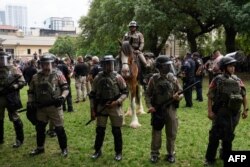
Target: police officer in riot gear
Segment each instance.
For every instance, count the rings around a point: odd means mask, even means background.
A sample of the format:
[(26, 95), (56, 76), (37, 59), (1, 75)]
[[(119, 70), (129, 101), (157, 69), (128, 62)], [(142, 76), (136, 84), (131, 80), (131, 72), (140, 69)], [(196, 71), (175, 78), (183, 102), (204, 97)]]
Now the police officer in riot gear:
[(135, 55), (136, 54), (137, 54), (139, 58), (143, 65), (147, 68), (149, 67), (149, 65), (146, 60), (142, 52), (144, 47), (144, 37), (142, 33), (138, 31), (138, 28), (139, 26), (136, 21), (131, 21), (128, 26), (130, 31), (125, 34), (123, 38), (123, 41), (129, 41), (130, 45), (133, 47)]
[(114, 70), (114, 62), (115, 60), (112, 55), (103, 56), (105, 57), (102, 59), (101, 64), (103, 71), (99, 72), (93, 81), (92, 90), (89, 95), (91, 104), (91, 116), (94, 120), (96, 116), (97, 118), (96, 136), (94, 148), (95, 148), (95, 152), (92, 156), (93, 159), (96, 159), (102, 155), (101, 149), (104, 139), (106, 126), (108, 117), (110, 117), (112, 128), (112, 133), (114, 137), (115, 151), (115, 160), (120, 161), (122, 158), (122, 137), (121, 128), (123, 120), (122, 103), (126, 98), (128, 94), (128, 91), (126, 83), (122, 76), (115, 71)]
[(45, 134), (46, 126), (49, 119), (55, 127), (55, 131), (57, 135), (60, 148), (61, 148), (61, 156), (66, 157), (68, 153), (67, 146), (67, 137), (64, 129), (63, 122), (63, 114), (62, 105), (65, 99), (69, 92), (67, 82), (64, 76), (61, 71), (57, 69), (53, 69), (52, 63), (54, 62), (54, 54), (46, 53), (41, 56), (40, 60), (41, 66), (41, 71), (34, 75), (30, 84), (28, 92), (28, 102), (27, 106), (32, 105), (36, 107), (37, 111), (36, 115), (37, 121), (36, 125), (37, 141), (37, 148), (30, 153), (31, 157), (39, 154), (44, 153)]
[[(223, 73), (216, 76), (212, 81), (209, 87), (208, 96), (208, 118), (212, 121), (212, 125), (211, 129), (209, 133), (209, 141), (206, 153), (206, 158), (205, 165), (209, 166), (215, 163), (216, 152), (219, 145), (219, 140), (222, 140), (222, 148), (220, 151), (220, 158), (225, 160), (228, 152), (232, 151), (232, 142), (234, 138), (234, 131), (238, 123), (240, 116), (241, 115), (244, 120), (248, 115), (247, 101), (246, 94), (246, 90), (244, 85), (240, 78), (234, 75), (235, 67), (236, 60), (231, 57), (224, 57), (220, 60), (219, 65), (220, 69)], [(243, 110), (242, 115), (241, 112), (241, 107), (243, 103)]]
[(158, 161), (160, 153), (159, 151), (161, 147), (161, 135), (163, 127), (165, 126), (165, 131), (167, 139), (167, 143), (166, 143), (168, 155), (167, 154), (166, 159), (170, 164), (175, 162), (174, 150), (175, 146), (175, 141), (177, 133), (178, 122), (176, 114), (177, 103), (181, 100), (182, 96), (177, 93), (181, 91), (181, 87), (177, 79), (173, 73), (174, 69), (173, 68), (172, 62), (168, 56), (164, 55), (160, 55), (156, 60), (156, 67), (159, 71), (159, 73), (156, 73), (150, 78), (146, 92), (145, 97), (146, 104), (149, 109), (148, 112), (152, 114), (151, 120), (152, 130), (151, 153), (151, 159), (150, 159), (152, 163), (156, 163)]
[(25, 84), (25, 81), (21, 71), (17, 68), (10, 64), (10, 60), (11, 58), (9, 55), (2, 51), (0, 51), (0, 143), (1, 145), (4, 141), (4, 121), (5, 109), (7, 109), (10, 121), (12, 121), (13, 122), (16, 135), (16, 140), (14, 144), (13, 143), (13, 148), (17, 148), (22, 145), (23, 141), (24, 141), (23, 124), (17, 112), (18, 109), (22, 108), (22, 105), (20, 100), (19, 91)]

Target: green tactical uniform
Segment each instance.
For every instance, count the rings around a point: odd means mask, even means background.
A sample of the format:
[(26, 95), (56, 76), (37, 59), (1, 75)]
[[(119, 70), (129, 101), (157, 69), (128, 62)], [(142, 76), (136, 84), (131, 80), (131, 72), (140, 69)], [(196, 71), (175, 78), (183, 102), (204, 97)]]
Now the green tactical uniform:
[[(40, 58), (41, 62), (42, 70), (33, 76), (32, 80), (29, 87), (28, 94), (28, 103), (33, 103), (36, 108), (37, 112), (36, 113), (36, 117), (37, 121), (35, 125), (36, 126), (37, 140), (37, 148), (33, 150), (30, 154), (32, 156), (40, 154), (44, 152), (45, 134), (46, 126), (49, 120), (55, 127), (55, 131), (57, 135), (59, 144), (61, 151), (62, 156), (66, 157), (68, 153), (67, 148), (67, 137), (64, 129), (63, 122), (64, 121), (63, 114), (62, 105), (65, 99), (69, 92), (67, 82), (64, 76), (60, 70), (51, 68), (54, 61), (54, 56), (46, 53)], [(49, 70), (45, 69), (49, 67)]]
[(120, 74), (114, 71), (114, 60), (113, 56), (109, 55), (105, 56), (101, 62), (103, 67), (103, 72), (99, 72), (99, 73), (95, 78), (93, 82), (92, 89), (90, 96), (91, 105), (92, 111), (94, 111), (97, 118), (96, 136), (95, 143), (95, 152), (91, 158), (96, 159), (101, 155), (101, 149), (104, 139), (107, 121), (109, 116), (111, 122), (112, 128), (112, 133), (114, 137), (115, 151), (116, 152), (115, 159), (119, 162), (122, 158), (122, 139), (121, 128), (123, 120), (122, 103), (126, 98), (128, 93), (127, 86), (125, 81)]
[(160, 155), (159, 151), (161, 147), (161, 140), (162, 129), (165, 124), (165, 131), (167, 138), (167, 143), (166, 145), (168, 154), (173, 155), (174, 153), (175, 141), (177, 133), (178, 123), (176, 112), (176, 106), (172, 103), (165, 107), (164, 103), (168, 101), (172, 98), (175, 93), (181, 91), (181, 87), (176, 77), (170, 74), (162, 77), (159, 73), (153, 75), (150, 80), (148, 86), (146, 93), (145, 99), (147, 107), (149, 108), (153, 106), (156, 110), (156, 112), (152, 113), (151, 123), (152, 127), (152, 135), (151, 152), (151, 156), (158, 156)]
[[(239, 101), (240, 99), (230, 103), (230, 96), (241, 96), (241, 98), (246, 95), (246, 91), (244, 86), (242, 82), (238, 77), (234, 75), (230, 76), (225, 74), (222, 74), (215, 77), (212, 81), (209, 88), (208, 97), (213, 100), (213, 111), (217, 117), (212, 121), (212, 127), (209, 133), (209, 142), (206, 155), (206, 159), (211, 162), (215, 161), (216, 151), (219, 145), (219, 140), (222, 140), (222, 152), (227, 152), (232, 150), (232, 142), (234, 138), (234, 131), (239, 121), (240, 115), (240, 108), (243, 103)], [(221, 159), (224, 156), (221, 154)]]
[[(0, 51), (0, 143), (1, 145), (4, 141), (4, 125), (5, 109), (7, 109), (10, 121), (14, 122), (13, 123), (16, 135), (16, 141), (12, 147), (16, 148), (22, 145), (24, 139), (23, 126), (22, 122), (18, 114), (17, 110), (23, 107), (20, 100), (19, 91), (25, 84), (25, 81), (21, 71), (17, 68), (12, 65), (9, 65), (10, 57), (9, 55), (2, 51)], [(18, 81), (14, 82), (13, 81), (17, 79), (17, 80)], [(11, 85), (9, 84), (12, 83)]]

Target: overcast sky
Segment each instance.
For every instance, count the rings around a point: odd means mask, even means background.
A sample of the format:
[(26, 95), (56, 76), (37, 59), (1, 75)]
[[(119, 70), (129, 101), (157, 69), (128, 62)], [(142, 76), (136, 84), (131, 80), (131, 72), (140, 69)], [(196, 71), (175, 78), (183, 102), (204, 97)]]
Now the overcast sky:
[(75, 25), (77, 25), (77, 21), (79, 20), (81, 16), (83, 16), (87, 15), (89, 7), (89, 1), (91, 0), (0, 0), (0, 8), (1, 10), (5, 10), (5, 5), (7, 4), (11, 4), (22, 5), (27, 6), (28, 18), (28, 25), (37, 27), (42, 26), (44, 20), (50, 17), (72, 17), (75, 22)]

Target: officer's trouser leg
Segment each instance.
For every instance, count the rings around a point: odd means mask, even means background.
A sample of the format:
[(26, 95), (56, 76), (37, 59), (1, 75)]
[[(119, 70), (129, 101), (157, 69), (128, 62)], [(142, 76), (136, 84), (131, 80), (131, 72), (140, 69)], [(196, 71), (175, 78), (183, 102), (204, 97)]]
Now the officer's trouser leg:
[(96, 134), (95, 143), (94, 147), (96, 152), (100, 151), (101, 148), (103, 144), (105, 133), (105, 129), (107, 128), (98, 126), (96, 128)]
[(64, 127), (60, 126), (56, 127), (55, 126), (55, 131), (57, 135), (60, 148), (63, 150), (63, 149), (67, 148), (67, 138)]
[(151, 155), (154, 156), (159, 156), (160, 152), (159, 154), (159, 151), (161, 147), (162, 141), (161, 134), (162, 136), (162, 131), (160, 130), (155, 130), (153, 127), (152, 130), (152, 134), (151, 149)]
[(69, 86), (69, 93), (66, 99), (67, 103), (68, 111), (73, 111), (72, 98), (71, 89)]
[(14, 121), (13, 122), (13, 123), (16, 135), (16, 140), (21, 141), (19, 142), (23, 143), (24, 139), (23, 124), (21, 120), (22, 119), (18, 119)]
[(0, 144), (2, 144), (4, 140), (4, 120), (0, 120)]
[(76, 78), (75, 82), (76, 94), (76, 100), (79, 101), (80, 101), (82, 92), (81, 87), (81, 85), (80, 78)]
[(169, 109), (167, 113), (168, 114), (167, 117), (165, 130), (167, 141), (166, 145), (168, 154), (173, 155), (175, 150), (175, 142), (177, 133), (178, 125), (178, 121), (176, 115), (176, 111), (173, 109)]
[(144, 53), (138, 53), (138, 56), (144, 66), (145, 67), (149, 66), (143, 54)]
[(113, 125), (112, 130), (112, 132), (114, 137), (115, 151), (117, 153), (122, 153), (122, 147), (123, 143), (122, 139), (121, 128), (119, 127), (114, 127)]
[(44, 148), (45, 138), (46, 137), (45, 134), (46, 127), (47, 123), (39, 121), (38, 122), (36, 126), (37, 137), (36, 135), (37, 143), (37, 147), (40, 148)]
[(219, 139), (216, 134), (212, 132), (212, 129), (209, 133), (209, 141), (206, 153), (206, 160), (211, 161), (215, 161), (215, 160), (217, 149), (219, 145)]

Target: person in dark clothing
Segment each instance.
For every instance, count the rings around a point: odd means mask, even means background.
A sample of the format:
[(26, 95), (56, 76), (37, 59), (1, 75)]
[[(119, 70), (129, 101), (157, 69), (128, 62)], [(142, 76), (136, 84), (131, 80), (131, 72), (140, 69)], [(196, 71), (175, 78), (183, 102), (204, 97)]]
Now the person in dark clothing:
[(199, 53), (198, 52), (194, 52), (192, 55), (193, 59), (195, 63), (195, 82), (200, 81), (195, 87), (196, 87), (196, 100), (200, 102), (204, 101), (203, 100), (202, 92), (202, 88), (203, 72), (203, 62), (201, 58)]
[(102, 71), (102, 68), (99, 62), (99, 58), (97, 56), (93, 56), (92, 59), (92, 64), (93, 64), (91, 69), (90, 70), (88, 78), (88, 79), (90, 82), (92, 86), (92, 83), (96, 75), (101, 71)]
[(77, 96), (76, 101), (76, 103), (80, 102), (81, 96), (82, 96), (83, 101), (86, 101), (87, 90), (86, 89), (86, 78), (89, 72), (89, 66), (85, 63), (84, 62), (82, 56), (79, 56), (77, 60), (78, 62), (75, 66), (73, 74), (75, 78), (75, 84)]
[[(236, 127), (240, 119), (240, 115), (244, 119), (248, 117), (248, 113), (247, 94), (245, 86), (242, 80), (234, 74), (235, 70), (236, 60), (231, 57), (223, 57), (219, 63), (219, 67), (222, 73), (218, 75), (214, 78), (209, 86), (208, 94), (208, 117), (212, 122), (212, 126), (209, 132), (209, 141), (205, 157), (205, 166), (214, 166), (216, 159), (216, 153), (220, 143), (220, 139), (221, 141), (222, 148), (220, 150), (220, 158), (227, 162), (228, 160), (228, 156), (232, 150), (232, 143), (235, 136), (234, 132)], [(240, 109), (243, 105), (243, 111)]]
[(74, 111), (73, 108), (72, 99), (71, 88), (70, 84), (71, 86), (71, 81), (70, 77), (71, 73), (69, 69), (66, 64), (62, 61), (59, 61), (57, 67), (63, 74), (69, 86), (69, 93), (66, 98), (66, 100), (63, 104), (63, 111), (66, 111), (66, 103), (67, 101), (68, 112), (72, 112)]
[[(187, 53), (184, 60), (182, 67), (182, 73), (183, 85), (183, 89), (187, 88), (189, 86), (195, 82), (195, 63), (193, 59), (191, 58), (191, 54), (189, 53)], [(188, 90), (184, 92), (184, 95), (186, 103), (186, 107), (191, 107), (193, 106), (192, 99), (192, 89), (188, 89)]]
[(37, 69), (36, 65), (36, 61), (37, 60), (33, 59), (30, 61), (30, 65), (26, 68), (24, 69), (23, 74), (24, 77), (27, 84), (29, 85), (34, 74), (36, 74), (38, 70)]

